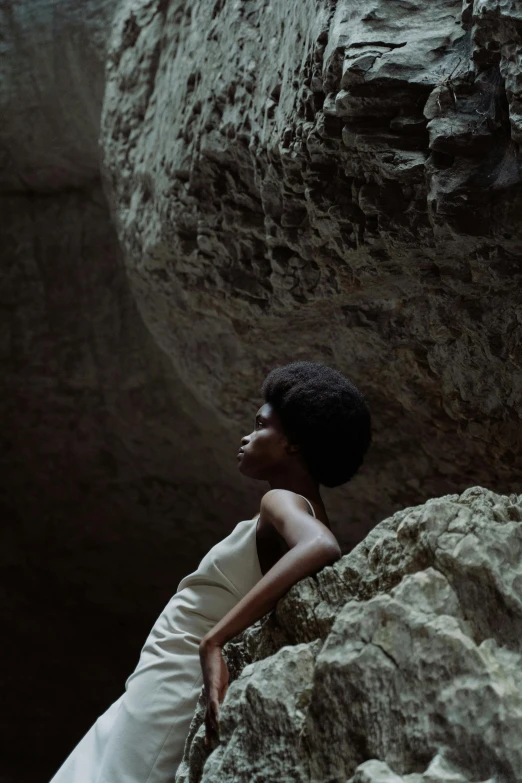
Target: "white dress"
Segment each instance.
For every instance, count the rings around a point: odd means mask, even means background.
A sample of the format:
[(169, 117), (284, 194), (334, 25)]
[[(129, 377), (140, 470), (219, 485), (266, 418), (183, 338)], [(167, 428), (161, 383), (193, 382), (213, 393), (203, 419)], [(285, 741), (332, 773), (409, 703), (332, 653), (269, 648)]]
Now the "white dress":
[[(137, 667), (126, 681), (124, 693), (100, 716), (56, 772), (50, 783), (173, 783), (184, 749), (185, 742), (203, 683), (199, 654), (199, 642), (254, 586), (263, 576), (258, 558), (256, 540), (257, 518), (239, 522), (230, 534), (210, 549), (200, 562), (197, 570), (183, 578), (174, 594), (157, 619), (141, 651)], [(311, 503), (306, 499), (316, 517)]]

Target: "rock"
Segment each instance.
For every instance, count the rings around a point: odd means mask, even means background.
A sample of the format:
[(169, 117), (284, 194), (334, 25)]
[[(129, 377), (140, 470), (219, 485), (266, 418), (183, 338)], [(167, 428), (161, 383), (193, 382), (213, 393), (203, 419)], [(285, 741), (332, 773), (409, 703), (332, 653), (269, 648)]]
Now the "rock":
[[(424, 773), (413, 773), (400, 776), (394, 773), (387, 764), (373, 759), (360, 764), (354, 775), (346, 783), (472, 783), (464, 775), (441, 755), (437, 754), (433, 759)], [(495, 778), (490, 778), (486, 783), (495, 783)]]
[[(244, 400), (257, 397), (260, 376), (284, 356), (331, 361), (363, 388), (379, 417), (377, 445), (353, 486), (349, 516), (360, 532), (341, 542), (346, 551), (376, 522), (383, 484), (374, 478), (383, 469), (390, 510), (479, 484), (510, 492), (517, 482), (520, 421), (522, 322), (520, 318), (520, 169), (516, 131), (516, 57), (507, 44), (518, 39), (517, 14), (507, 6), (447, 0), (435, 3), (338, 2), (331, 8), (319, 3), (301, 4), (294, 15), (285, 3), (262, 3), (245, 16), (240, 5), (211, 6), (199, 0), (186, 7), (127, 0), (118, 6), (109, 43), (101, 133), (102, 171), (134, 295), (149, 331), (180, 373), (184, 383), (238, 431), (248, 426)], [(343, 489), (332, 498), (332, 513), (341, 513), (347, 497)], [(513, 99), (508, 98), (505, 74), (512, 68)], [(400, 449), (401, 460), (388, 459)]]
[[(378, 525), (349, 555), (293, 587), (278, 605), (274, 613), (224, 646), (224, 655), (231, 664), (231, 681), (220, 712), (220, 741), (210, 752), (202, 753), (204, 697), (194, 718), (176, 783), (228, 783), (238, 779), (386, 783), (516, 783), (522, 772), (522, 651), (520, 627), (522, 600), (522, 495), (502, 496), (481, 487), (473, 487), (458, 496), (445, 496), (399, 512)], [(262, 637), (271, 637), (278, 628), (284, 635), (267, 654)], [(313, 620), (321, 605), (323, 621)], [(243, 668), (236, 665), (243, 649)]]

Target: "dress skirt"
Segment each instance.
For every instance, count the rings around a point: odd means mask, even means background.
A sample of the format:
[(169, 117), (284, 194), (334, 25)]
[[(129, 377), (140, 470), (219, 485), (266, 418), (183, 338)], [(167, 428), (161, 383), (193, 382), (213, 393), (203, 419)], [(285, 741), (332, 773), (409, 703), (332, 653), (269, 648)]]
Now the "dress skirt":
[(220, 541), (203, 557), (196, 571), (183, 578), (178, 588), (156, 621), (142, 649), (137, 667), (125, 682), (125, 691), (96, 721), (55, 774), (50, 783), (173, 783), (183, 755), (185, 743), (203, 684), (199, 651), (200, 641), (253, 587), (263, 577), (257, 553), (256, 534), (257, 517), (239, 522), (227, 537)]
[(182, 759), (185, 742), (203, 684), (203, 678), (199, 654), (199, 642), (210, 627), (205, 618), (195, 616), (179, 604), (175, 595), (156, 622), (141, 652), (138, 666), (125, 682), (125, 692), (100, 716), (74, 749), (53, 777), (50, 783), (174, 783), (176, 771)]

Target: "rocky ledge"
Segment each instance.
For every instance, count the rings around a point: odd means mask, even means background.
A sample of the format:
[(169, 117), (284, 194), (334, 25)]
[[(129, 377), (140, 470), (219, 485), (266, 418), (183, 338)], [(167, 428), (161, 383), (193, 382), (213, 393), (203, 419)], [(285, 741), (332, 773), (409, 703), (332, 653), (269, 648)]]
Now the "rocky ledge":
[(501, 495), (477, 486), (457, 495), (448, 495), (402, 510), (379, 524), (348, 556), (294, 586), (269, 615), (223, 648), (231, 676), (228, 691), (221, 708), (219, 744), (208, 752), (204, 746), (204, 696), (202, 691), (175, 783), (223, 783), (281, 781), (328, 783), (516, 783), (522, 778), (522, 502), (522, 495)]

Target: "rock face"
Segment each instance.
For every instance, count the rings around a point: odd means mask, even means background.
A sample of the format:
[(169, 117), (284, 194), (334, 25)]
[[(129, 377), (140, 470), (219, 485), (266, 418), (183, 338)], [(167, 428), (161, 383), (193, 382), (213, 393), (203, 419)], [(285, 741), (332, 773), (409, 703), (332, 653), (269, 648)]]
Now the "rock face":
[(458, 495), (449, 495), (400, 511), (378, 525), (348, 556), (292, 588), (272, 613), (224, 647), (232, 679), (220, 712), (220, 743), (208, 754), (204, 747), (204, 698), (203, 693), (191, 726), (176, 783), (201, 783), (274, 780), (340, 783), (474, 783), (517, 783), (522, 772), (522, 495), (503, 496), (475, 486)]
[(376, 439), (370, 465), (357, 479), (350, 519), (363, 520), (383, 496), (408, 504), (477, 484), (511, 492), (520, 450), (522, 373), (520, 122), (520, 10), (516, 2), (407, 1), (365, 0), (235, 3), (196, 0), (188, 4), (128, 0), (119, 5), (109, 46), (101, 137), (105, 184), (136, 300), (151, 333), (175, 363), (187, 385), (202, 394), (232, 422), (239, 422), (246, 400), (255, 398), (260, 370), (302, 356), (333, 363), (366, 391), (375, 416)]

